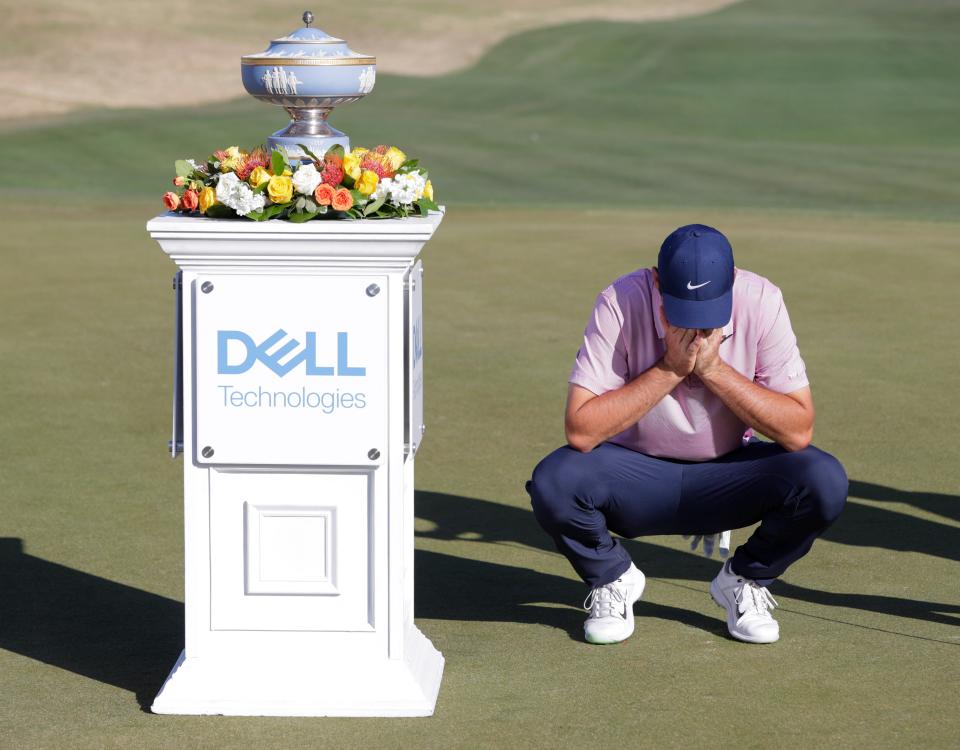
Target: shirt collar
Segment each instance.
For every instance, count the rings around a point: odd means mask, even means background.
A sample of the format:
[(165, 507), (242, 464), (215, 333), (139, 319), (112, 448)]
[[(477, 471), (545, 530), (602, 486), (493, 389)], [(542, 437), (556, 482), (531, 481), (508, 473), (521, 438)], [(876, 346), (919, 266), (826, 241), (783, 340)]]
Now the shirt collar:
[[(649, 273), (650, 295), (652, 307), (652, 314), (658, 338), (663, 341), (665, 334), (662, 320), (660, 314), (660, 310), (662, 303), (662, 297), (653, 280), (653, 272), (652, 269)], [(723, 328), (723, 337), (727, 338), (733, 335), (734, 331), (732, 319), (732, 314), (731, 319)]]

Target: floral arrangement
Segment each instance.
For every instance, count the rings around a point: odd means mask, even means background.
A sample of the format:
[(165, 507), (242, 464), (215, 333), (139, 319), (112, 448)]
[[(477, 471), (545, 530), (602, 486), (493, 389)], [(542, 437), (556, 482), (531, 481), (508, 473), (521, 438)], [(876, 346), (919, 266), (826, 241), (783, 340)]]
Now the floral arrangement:
[(163, 203), (168, 210), (184, 214), (223, 218), (242, 217), (257, 221), (276, 219), (303, 222), (318, 218), (392, 218), (423, 215), (438, 208), (427, 171), (397, 147), (381, 145), (373, 149), (357, 148), (347, 151), (337, 144), (320, 157), (301, 145), (309, 160), (291, 162), (280, 148), (268, 153), (262, 145), (247, 153), (235, 146), (216, 151), (202, 165), (193, 160), (178, 160), (175, 164), (174, 190), (163, 194)]

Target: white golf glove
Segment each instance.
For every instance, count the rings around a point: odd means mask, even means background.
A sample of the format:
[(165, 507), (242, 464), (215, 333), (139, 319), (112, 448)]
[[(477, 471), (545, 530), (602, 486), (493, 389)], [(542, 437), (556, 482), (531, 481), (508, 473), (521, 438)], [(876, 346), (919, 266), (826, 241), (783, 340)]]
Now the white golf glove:
[(683, 539), (692, 539), (690, 546), (691, 551), (696, 551), (698, 546), (702, 541), (702, 554), (707, 557), (712, 557), (715, 547), (719, 546), (719, 557), (725, 560), (729, 554), (731, 531), (724, 531), (718, 534), (711, 534), (683, 535)]

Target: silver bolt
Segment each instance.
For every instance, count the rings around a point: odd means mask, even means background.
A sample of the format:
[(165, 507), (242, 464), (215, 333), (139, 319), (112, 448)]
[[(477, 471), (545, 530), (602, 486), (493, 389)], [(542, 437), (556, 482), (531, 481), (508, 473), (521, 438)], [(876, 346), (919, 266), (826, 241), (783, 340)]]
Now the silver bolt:
[(375, 448), (369, 450), (367, 455), (370, 460), (377, 460), (381, 455), (379, 450)]
[(201, 453), (204, 458), (211, 458), (214, 454), (214, 450), (211, 446), (207, 446), (202, 449)]
[(201, 291), (206, 294), (208, 294), (213, 291), (214, 287), (213, 283), (209, 281), (205, 281), (201, 286)]
[(380, 287), (375, 283), (368, 286), (365, 291), (366, 291), (367, 296), (372, 297), (376, 296), (380, 291)]

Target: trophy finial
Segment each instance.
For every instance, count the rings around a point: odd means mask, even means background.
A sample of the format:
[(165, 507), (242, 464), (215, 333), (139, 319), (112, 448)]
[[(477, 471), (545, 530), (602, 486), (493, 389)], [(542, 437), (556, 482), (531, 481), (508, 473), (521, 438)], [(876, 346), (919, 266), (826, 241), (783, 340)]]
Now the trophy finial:
[(302, 18), (304, 23), (306, 27), (310, 27), (314, 20), (314, 14), (309, 10), (304, 12)]

